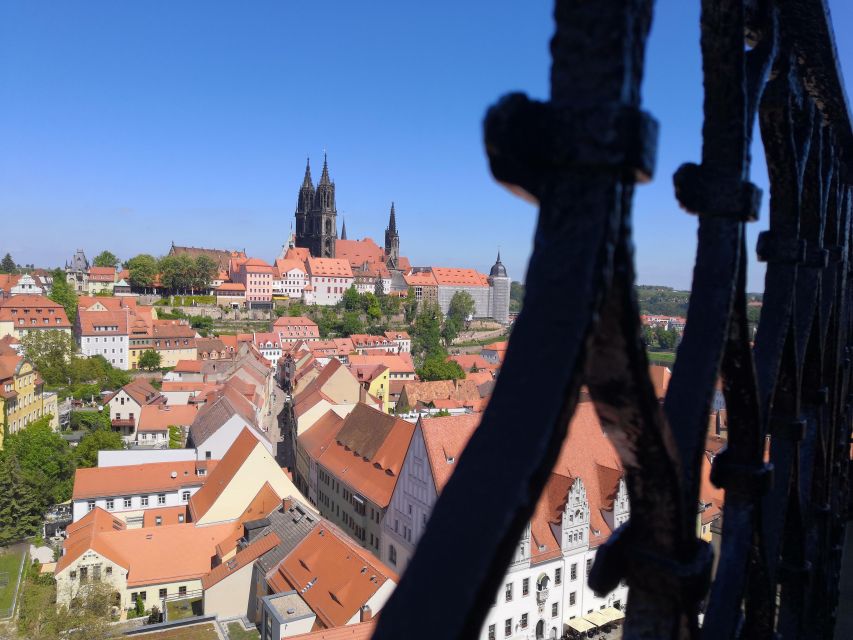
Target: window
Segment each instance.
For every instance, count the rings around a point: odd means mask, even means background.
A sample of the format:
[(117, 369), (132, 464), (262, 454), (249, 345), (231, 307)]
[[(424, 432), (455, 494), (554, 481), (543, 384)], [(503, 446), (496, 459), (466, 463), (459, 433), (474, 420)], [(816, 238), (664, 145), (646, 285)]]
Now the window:
[(130, 598), (132, 602), (135, 602), (138, 598), (138, 592), (131, 592)]
[(551, 607), (551, 613), (552, 617), (557, 617), (558, 613), (558, 603), (553, 603)]
[(527, 596), (529, 593), (529, 578), (524, 578), (522, 582), (522, 596)]
[(505, 601), (508, 602), (512, 601), (513, 597), (513, 583), (510, 582), (505, 585)]
[(143, 591), (141, 592), (140, 592), (139, 596), (142, 601), (145, 602), (147, 598), (147, 591)]
[(511, 635), (512, 631), (512, 620), (513, 619), (509, 618), (505, 620), (505, 636), (508, 637)]
[(131, 506), (131, 498), (129, 497), (125, 497), (123, 500), (123, 504), (124, 508), (130, 508)]
[(87, 582), (88, 580), (88, 567), (81, 567), (80, 570), (80, 581), (83, 582)]
[(111, 574), (112, 576), (112, 566), (107, 566), (105, 570), (106, 575), (110, 576)]
[(95, 501), (91, 500), (87, 502), (88, 511), (92, 511), (95, 507)]
[(587, 559), (586, 562), (586, 576), (588, 577), (591, 571), (592, 564), (593, 560), (591, 559)]
[(207, 460), (211, 460), (211, 451), (206, 451), (205, 455), (205, 459)]
[(106, 502), (106, 509), (109, 510), (113, 510), (114, 508), (114, 500), (109, 498)]
[(155, 519), (155, 526), (160, 526), (162, 523), (162, 517), (160, 516), (156, 516)]
[(165, 505), (166, 499), (166, 498), (165, 494), (158, 494), (158, 505)]
[(190, 491), (183, 491), (182, 494), (182, 501), (184, 502), (188, 502), (190, 498)]
[(147, 507), (149, 503), (149, 499), (148, 496), (145, 496), (141, 497), (141, 506), (143, 507)]
[(70, 573), (70, 579), (74, 580), (77, 576), (77, 572), (73, 570)]
[(556, 568), (555, 571), (555, 577), (554, 579), (555, 585), (560, 585), (562, 581), (562, 568)]
[(396, 549), (393, 544), (389, 544), (389, 560), (391, 564), (396, 566), (397, 556)]
[(488, 640), (496, 640), (496, 631), (495, 626), (496, 625), (492, 624), (488, 626)]
[(182, 514), (178, 514), (178, 522), (180, 523), (184, 523), (184, 515)]
[(95, 565), (93, 568), (93, 581), (100, 581), (101, 577), (101, 565)]
[(573, 607), (576, 603), (576, 591), (575, 593), (574, 591), (570, 593), (569, 598), (569, 605)]
[(575, 580), (577, 579), (577, 563), (572, 563), (570, 569), (570, 579), (574, 581)]
[(165, 599), (167, 596), (167, 589), (165, 588), (160, 588), (159, 591), (159, 599)]

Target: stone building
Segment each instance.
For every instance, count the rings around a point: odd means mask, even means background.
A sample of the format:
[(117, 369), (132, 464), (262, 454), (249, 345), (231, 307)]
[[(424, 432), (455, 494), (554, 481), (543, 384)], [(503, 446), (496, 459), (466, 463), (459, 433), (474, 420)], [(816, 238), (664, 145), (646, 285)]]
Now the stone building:
[(304, 180), (299, 192), (296, 211), (296, 235), (295, 243), (297, 247), (307, 248), (314, 258), (336, 258), (335, 243), (338, 237), (336, 218), (335, 186), (329, 176), (327, 160), (324, 156), (324, 164), (320, 180), (315, 190), (310, 171), (310, 161), (306, 166)]

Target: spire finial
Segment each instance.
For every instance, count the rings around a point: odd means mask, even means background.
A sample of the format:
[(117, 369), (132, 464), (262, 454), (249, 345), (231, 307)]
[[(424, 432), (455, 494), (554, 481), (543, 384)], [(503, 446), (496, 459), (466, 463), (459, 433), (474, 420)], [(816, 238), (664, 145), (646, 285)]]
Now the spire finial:
[(346, 227), (345, 222), (345, 218), (343, 218), (341, 234), (340, 240), (347, 240)]
[(303, 187), (311, 187), (313, 190), (313, 183), (311, 175), (310, 162), (310, 155), (307, 159), (305, 173), (303, 183)]
[(391, 233), (396, 233), (396, 226), (395, 207), (395, 203), (392, 201), (389, 220), (389, 226), (388, 228)]

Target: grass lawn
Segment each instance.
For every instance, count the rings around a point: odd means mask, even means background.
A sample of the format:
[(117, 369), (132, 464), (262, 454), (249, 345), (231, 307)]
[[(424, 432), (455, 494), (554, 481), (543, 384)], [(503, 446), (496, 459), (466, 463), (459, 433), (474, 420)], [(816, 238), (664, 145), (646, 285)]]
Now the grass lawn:
[(230, 640), (259, 640), (260, 636), (257, 630), (253, 629), (249, 631), (244, 630), (241, 624), (237, 622), (232, 622), (227, 625), (228, 635)]
[(12, 552), (0, 551), (0, 572), (9, 582), (4, 586), (0, 586), (0, 613), (3, 613), (12, 606), (15, 590), (17, 585), (23, 552)]
[(219, 637), (212, 623), (207, 623), (196, 625), (158, 632), (128, 636), (132, 638), (142, 638), (150, 640), (218, 640)]
[(675, 360), (675, 352), (669, 351), (648, 351), (647, 353), (648, 359), (651, 364), (672, 364)]
[(197, 598), (171, 601), (167, 601), (166, 606), (167, 612), (166, 621), (174, 621), (202, 615), (203, 611), (202, 598)]

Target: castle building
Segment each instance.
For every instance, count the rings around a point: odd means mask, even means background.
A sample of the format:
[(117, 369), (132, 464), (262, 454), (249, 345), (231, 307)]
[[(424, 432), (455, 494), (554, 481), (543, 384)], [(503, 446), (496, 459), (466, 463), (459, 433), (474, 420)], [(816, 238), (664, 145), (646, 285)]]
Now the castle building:
[(336, 217), (335, 186), (329, 175), (327, 160), (324, 156), (324, 164), (320, 180), (315, 190), (310, 171), (310, 160), (306, 166), (305, 176), (298, 196), (296, 212), (296, 226), (295, 243), (297, 247), (307, 248), (314, 258), (336, 258), (335, 244), (338, 239)]
[(500, 252), (498, 252), (496, 263), (492, 267), (488, 278), (489, 288), (489, 317), (502, 324), (509, 324), (509, 312), (511, 281), (508, 275), (505, 267), (502, 263), (500, 257)]

